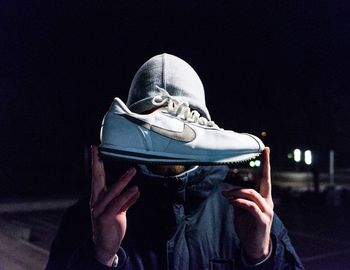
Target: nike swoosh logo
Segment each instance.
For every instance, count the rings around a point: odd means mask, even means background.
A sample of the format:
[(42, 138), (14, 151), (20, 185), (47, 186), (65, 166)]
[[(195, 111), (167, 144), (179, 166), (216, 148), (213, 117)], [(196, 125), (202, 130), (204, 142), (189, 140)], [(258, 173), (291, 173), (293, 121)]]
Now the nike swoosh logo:
[(184, 127), (182, 131), (180, 132), (169, 130), (158, 126), (152, 125), (140, 119), (139, 119), (127, 114), (118, 114), (121, 116), (136, 124), (141, 126), (147, 129), (164, 136), (178, 141), (185, 142), (189, 142), (193, 141), (196, 137), (196, 133), (193, 128), (192, 128), (184, 122)]

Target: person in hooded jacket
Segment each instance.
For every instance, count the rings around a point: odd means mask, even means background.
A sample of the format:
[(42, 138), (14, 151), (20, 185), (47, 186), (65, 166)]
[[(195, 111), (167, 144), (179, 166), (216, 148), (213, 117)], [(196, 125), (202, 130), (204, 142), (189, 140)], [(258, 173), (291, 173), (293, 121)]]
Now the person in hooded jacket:
[[(112, 269), (139, 270), (146, 269), (159, 270), (163, 269), (176, 270), (267, 269), (271, 270), (294, 269), (304, 269), (301, 262), (280, 219), (274, 213), (271, 191), (270, 150), (267, 146), (262, 153), (262, 173), (257, 182), (257, 189), (240, 188), (224, 182), (229, 169), (226, 165), (217, 166), (145, 165), (138, 164), (130, 167), (122, 176), (110, 181), (106, 175), (105, 165), (118, 167), (118, 162), (107, 162), (100, 159), (98, 146), (92, 146), (92, 188), (90, 199), (81, 200), (67, 210), (63, 217), (57, 234), (52, 244), (49, 259), (46, 270), (95, 270)], [(147, 100), (154, 95), (155, 85), (159, 85), (175, 96), (180, 96), (209, 119), (210, 115), (205, 105), (204, 90), (198, 75), (185, 61), (168, 54), (162, 54), (149, 59), (135, 75), (130, 90), (127, 104), (130, 109), (138, 113), (144, 113), (152, 110), (152, 104)]]

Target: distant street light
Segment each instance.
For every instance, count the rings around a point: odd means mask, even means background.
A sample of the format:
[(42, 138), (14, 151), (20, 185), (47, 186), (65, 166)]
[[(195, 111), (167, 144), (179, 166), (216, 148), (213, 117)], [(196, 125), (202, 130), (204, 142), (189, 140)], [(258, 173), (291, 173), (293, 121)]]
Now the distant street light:
[(261, 163), (261, 161), (259, 160), (251, 160), (249, 163), (250, 167), (260, 167)]
[(262, 131), (261, 134), (262, 137), (266, 137), (267, 136), (267, 132), (266, 131)]
[(306, 150), (304, 153), (304, 160), (307, 165), (311, 165), (312, 163), (312, 152), (310, 150)]
[(301, 151), (300, 149), (296, 149), (293, 151), (294, 161), (296, 162), (300, 162), (301, 160)]

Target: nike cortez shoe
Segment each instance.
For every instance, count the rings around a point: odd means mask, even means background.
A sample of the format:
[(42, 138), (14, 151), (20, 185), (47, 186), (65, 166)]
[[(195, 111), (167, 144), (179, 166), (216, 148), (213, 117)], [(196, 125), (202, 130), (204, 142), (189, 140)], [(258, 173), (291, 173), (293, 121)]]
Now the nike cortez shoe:
[(170, 95), (165, 89), (157, 87), (160, 94), (151, 99), (156, 110), (148, 114), (139, 114), (131, 112), (119, 98), (115, 98), (102, 123), (100, 152), (103, 157), (112, 157), (140, 163), (173, 164), (197, 164), (208, 165), (223, 164), (243, 161), (251, 159), (259, 155), (264, 150), (264, 145), (260, 139), (252, 135), (244, 133), (238, 133), (220, 128), (212, 121), (200, 116), (198, 112), (190, 109), (188, 103), (176, 97)]

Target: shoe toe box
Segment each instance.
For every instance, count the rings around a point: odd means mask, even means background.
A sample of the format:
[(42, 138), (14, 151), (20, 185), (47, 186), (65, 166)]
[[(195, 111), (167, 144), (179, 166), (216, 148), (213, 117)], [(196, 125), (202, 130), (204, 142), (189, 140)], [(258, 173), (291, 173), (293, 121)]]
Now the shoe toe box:
[(251, 147), (254, 148), (256, 147), (256, 151), (258, 152), (262, 152), (264, 150), (265, 146), (261, 139), (254, 135), (248, 133), (244, 133), (241, 135), (246, 135), (246, 136), (251, 138), (250, 141)]

